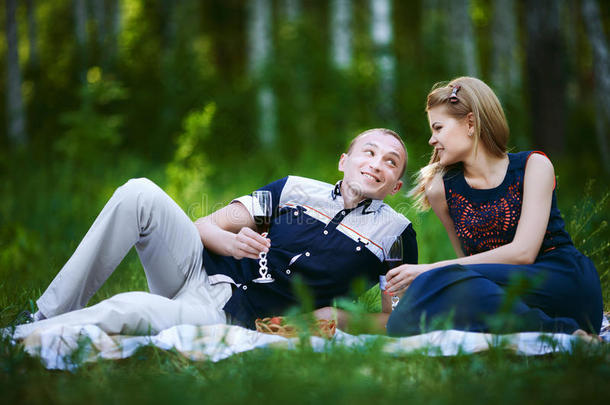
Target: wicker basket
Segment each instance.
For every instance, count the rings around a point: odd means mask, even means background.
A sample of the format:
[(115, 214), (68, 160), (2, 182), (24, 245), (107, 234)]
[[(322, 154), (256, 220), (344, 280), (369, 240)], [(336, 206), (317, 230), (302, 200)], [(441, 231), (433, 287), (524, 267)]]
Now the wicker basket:
[[(289, 338), (298, 336), (299, 330), (296, 325), (286, 321), (285, 317), (269, 317), (260, 319), (259, 317), (255, 322), (256, 330), (263, 333), (278, 335)], [(311, 335), (323, 337), (329, 339), (333, 337), (336, 331), (336, 324), (335, 320), (318, 319), (311, 323), (310, 322), (309, 331)]]

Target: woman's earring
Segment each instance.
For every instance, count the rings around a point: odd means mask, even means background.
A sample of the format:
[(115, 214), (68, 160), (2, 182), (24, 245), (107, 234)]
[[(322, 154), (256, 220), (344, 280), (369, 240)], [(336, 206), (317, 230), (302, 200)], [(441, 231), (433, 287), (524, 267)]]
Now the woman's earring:
[(473, 132), (471, 129), (468, 134), (468, 136), (472, 137), (473, 136)]

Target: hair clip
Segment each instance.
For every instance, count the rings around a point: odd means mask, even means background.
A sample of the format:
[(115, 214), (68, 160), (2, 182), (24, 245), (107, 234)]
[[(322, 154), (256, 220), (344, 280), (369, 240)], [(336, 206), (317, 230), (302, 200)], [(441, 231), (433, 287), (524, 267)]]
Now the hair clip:
[(461, 85), (457, 84), (453, 86), (453, 89), (451, 94), (449, 98), (449, 100), (451, 103), (455, 103), (459, 102), (459, 100), (457, 96), (457, 92), (461, 89)]

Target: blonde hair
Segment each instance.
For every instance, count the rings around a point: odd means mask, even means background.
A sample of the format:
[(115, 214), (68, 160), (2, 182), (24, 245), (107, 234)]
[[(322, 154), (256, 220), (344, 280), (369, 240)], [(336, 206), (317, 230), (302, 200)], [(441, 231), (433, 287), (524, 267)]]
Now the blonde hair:
[[(426, 112), (438, 106), (443, 106), (447, 114), (456, 119), (465, 119), (471, 112), (473, 117), (474, 141), (474, 149), (476, 154), (480, 142), (487, 151), (496, 156), (502, 156), (506, 153), (509, 134), (509, 129), (504, 112), (498, 99), (492, 89), (481, 80), (471, 77), (459, 77), (448, 83), (438, 83), (434, 85), (427, 97)], [(430, 204), (426, 196), (425, 191), (435, 176), (444, 174), (448, 168), (440, 165), (440, 160), (437, 150), (432, 152), (429, 163), (418, 171), (415, 187), (410, 191), (409, 195), (415, 197), (415, 206), (421, 210), (426, 210), (430, 208)]]
[(398, 140), (401, 145), (405, 155), (405, 160), (401, 170), (399, 178), (403, 176), (406, 170), (407, 163), (408, 157), (407, 149), (405, 144), (401, 137), (396, 132), (386, 128), (373, 128), (364, 131), (359, 134), (351, 141), (349, 145), (346, 153), (349, 154), (358, 140), (362, 137), (371, 133), (378, 132), (382, 134), (391, 136)]

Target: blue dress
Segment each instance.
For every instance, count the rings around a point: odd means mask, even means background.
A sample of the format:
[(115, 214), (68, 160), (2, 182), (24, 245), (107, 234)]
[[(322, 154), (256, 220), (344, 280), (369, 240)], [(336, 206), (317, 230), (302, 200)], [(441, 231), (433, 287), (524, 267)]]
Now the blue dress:
[[(572, 333), (578, 328), (599, 334), (603, 313), (603, 306), (599, 276), (591, 260), (578, 251), (564, 228), (564, 222), (557, 207), (556, 194), (553, 190), (550, 218), (541, 248), (534, 263), (527, 265), (495, 264), (453, 265), (431, 270), (418, 276), (408, 288), (396, 309), (392, 313), (387, 324), (388, 334), (394, 336), (413, 335), (436, 329), (450, 328), (470, 331), (504, 333), (535, 331)], [(494, 189), (473, 189), (467, 183), (460, 169), (450, 170), (444, 177), (446, 201), (465, 255), (480, 253), (511, 242), (515, 234), (521, 211), (525, 165), (532, 152), (509, 154), (509, 165), (503, 183)]]

